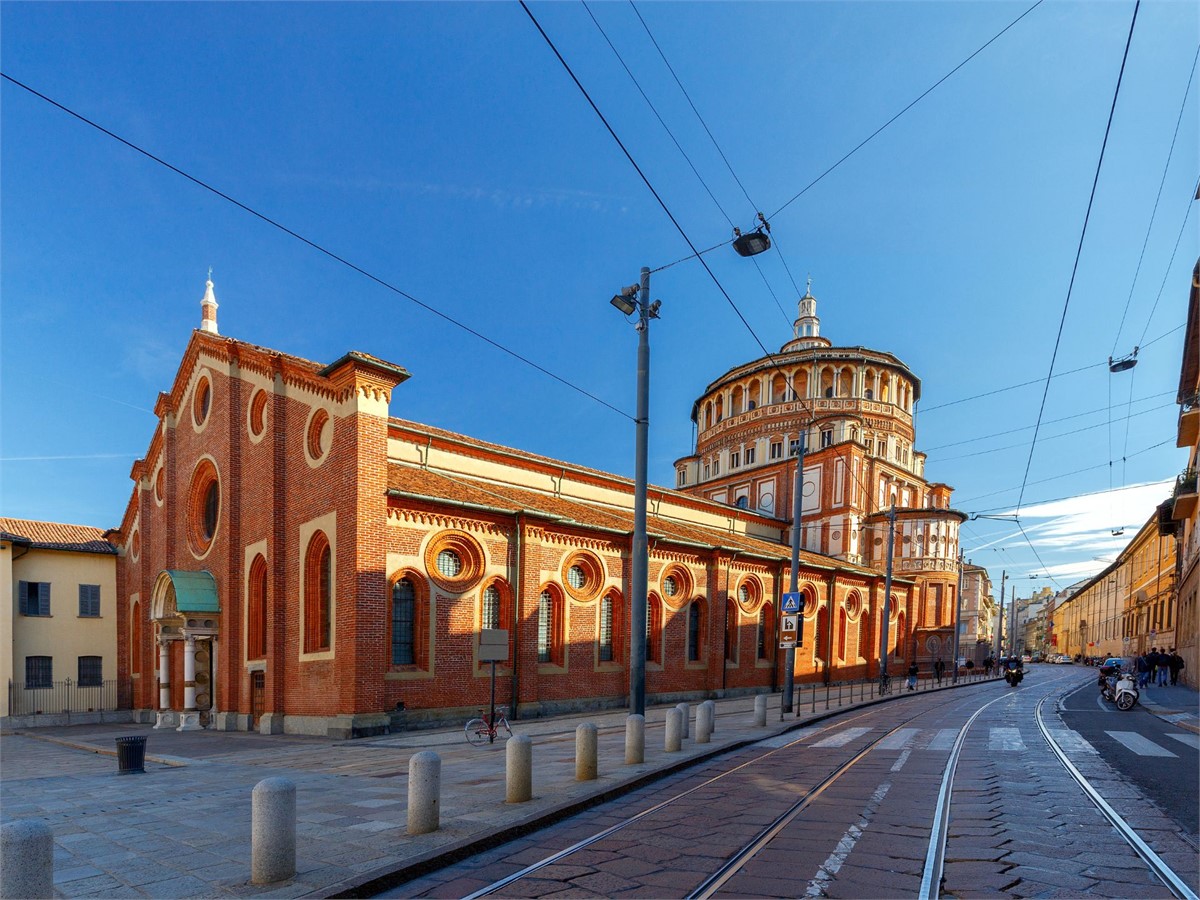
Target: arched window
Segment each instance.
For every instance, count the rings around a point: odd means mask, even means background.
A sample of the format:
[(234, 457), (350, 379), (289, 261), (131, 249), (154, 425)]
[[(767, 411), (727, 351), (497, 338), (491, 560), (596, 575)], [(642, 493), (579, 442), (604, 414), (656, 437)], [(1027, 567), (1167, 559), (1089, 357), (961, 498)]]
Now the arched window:
[(661, 600), (651, 593), (647, 598), (646, 637), (646, 662), (662, 663), (662, 626), (663, 608)]
[(502, 629), (501, 620), (501, 597), (498, 588), (493, 584), (486, 587), (483, 593), (481, 607), (481, 629)]
[(262, 554), (256, 556), (250, 567), (248, 588), (247, 627), (247, 660), (264, 659), (267, 654), (267, 631), (266, 627), (267, 605), (267, 567)]
[(614, 598), (610, 595), (606, 595), (600, 600), (598, 631), (598, 659), (602, 662), (611, 662), (614, 658)]
[(829, 618), (827, 606), (821, 606), (817, 613), (815, 621), (816, 634), (814, 643), (815, 653), (815, 659), (819, 661), (829, 661)]
[(757, 626), (756, 657), (760, 660), (771, 660), (771, 652), (773, 645), (773, 633), (774, 623), (773, 608), (769, 602), (764, 602), (760, 607)]
[(331, 645), (332, 621), (332, 563), (330, 543), (322, 531), (316, 531), (310, 539), (305, 561), (305, 625), (304, 652), (308, 653), (329, 650)]
[(140, 606), (139, 601), (132, 604), (131, 643), (130, 659), (131, 663), (131, 673), (141, 673), (142, 643), (142, 628)]
[(905, 648), (907, 644), (907, 637), (906, 618), (905, 614), (902, 610), (897, 616), (896, 633), (896, 642), (893, 651), (893, 656), (902, 658), (905, 652)]
[(870, 616), (865, 610), (861, 615), (859, 621), (859, 641), (858, 654), (860, 658), (868, 662), (876, 656), (877, 651), (872, 645), (872, 638), (870, 624)]
[(563, 607), (561, 595), (550, 587), (540, 592), (538, 611), (538, 640), (537, 645), (538, 663), (562, 665), (563, 661), (562, 633), (563, 625)]
[(701, 658), (701, 650), (700, 643), (701, 639), (702, 611), (700, 600), (693, 600), (688, 609), (686, 658), (690, 662), (698, 662)]
[(417, 630), (416, 628), (417, 608), (416, 592), (413, 583), (408, 577), (399, 579), (394, 585), (392, 593), (391, 630), (391, 665), (416, 665)]
[(839, 610), (838, 621), (838, 656), (839, 660), (845, 660), (846, 656), (847, 621), (846, 610), (844, 608)]
[(737, 606), (733, 599), (728, 599), (726, 603), (725, 644), (725, 660), (735, 664), (738, 662), (739, 629), (739, 620)]

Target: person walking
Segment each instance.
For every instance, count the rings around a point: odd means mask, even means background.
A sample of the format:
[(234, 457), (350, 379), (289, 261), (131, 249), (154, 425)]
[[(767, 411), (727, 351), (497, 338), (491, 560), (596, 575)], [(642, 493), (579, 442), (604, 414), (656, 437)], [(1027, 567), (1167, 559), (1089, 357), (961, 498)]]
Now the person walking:
[(1157, 682), (1158, 686), (1167, 686), (1168, 684), (1170, 673), (1169, 665), (1170, 657), (1165, 648), (1158, 654), (1157, 667)]
[(1144, 653), (1135, 658), (1135, 667), (1137, 675), (1137, 684), (1140, 689), (1144, 689), (1147, 685), (1150, 674), (1150, 667), (1148, 659), (1148, 654)]
[(1175, 648), (1171, 648), (1168, 659), (1168, 666), (1170, 673), (1170, 684), (1175, 687), (1178, 683), (1179, 672), (1186, 666), (1182, 658), (1178, 653)]
[(908, 677), (907, 682), (908, 690), (912, 691), (916, 689), (918, 677), (919, 669), (917, 664), (914, 662), (908, 667)]
[(936, 681), (940, 686), (942, 680), (945, 668), (944, 662), (940, 658), (935, 661), (933, 668)]

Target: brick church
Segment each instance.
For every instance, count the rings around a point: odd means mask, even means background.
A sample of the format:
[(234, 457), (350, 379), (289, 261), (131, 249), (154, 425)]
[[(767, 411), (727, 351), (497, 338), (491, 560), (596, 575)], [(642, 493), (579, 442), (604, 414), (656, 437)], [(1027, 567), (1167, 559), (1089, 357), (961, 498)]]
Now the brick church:
[[(466, 717), (488, 702), (492, 667), (480, 659), (480, 630), (503, 629), (509, 633), (509, 659), (497, 667), (497, 699), (524, 717), (582, 708), (625, 705), (628, 695), (628, 633), (634, 485), (626, 478), (389, 416), (389, 401), (410, 374), (398, 365), (353, 351), (325, 365), (219, 335), (212, 281), (172, 386), (157, 399), (157, 430), (130, 474), (135, 484), (118, 533), (118, 670), (132, 682), (134, 715), (161, 728), (243, 730), (349, 736), (382, 732), (401, 708), (411, 720)], [(781, 358), (796, 372), (781, 393), (762, 360), (734, 370), (711, 385), (694, 408), (699, 427), (696, 452), (678, 463), (678, 489), (648, 489), (649, 574), (645, 689), (649, 703), (778, 689), (783, 679), (777, 612), (790, 574), (788, 465), (794, 475), (799, 429), (814, 439), (803, 469), (807, 507), (799, 584), (807, 598), (804, 645), (795, 654), (798, 681), (859, 679), (878, 672), (885, 579), (881, 553), (890, 505), (896, 503), (894, 579), (886, 635), (893, 665), (943, 656), (953, 613), (958, 514), (949, 508), (950, 488), (923, 482), (923, 457), (912, 448), (912, 409), (920, 385), (894, 357), (860, 348), (840, 352), (819, 335), (810, 293)]]

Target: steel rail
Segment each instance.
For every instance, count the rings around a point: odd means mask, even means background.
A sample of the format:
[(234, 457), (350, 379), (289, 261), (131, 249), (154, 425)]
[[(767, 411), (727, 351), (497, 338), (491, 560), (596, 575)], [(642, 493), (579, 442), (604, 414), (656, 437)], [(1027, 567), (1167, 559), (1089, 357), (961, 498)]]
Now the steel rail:
[(1052, 750), (1083, 791), (1122, 837), (1146, 863), (1152, 873), (1164, 883), (1176, 898), (1183, 900), (1200, 900), (1197, 895), (1108, 803), (1074, 765), (1051, 734), (1042, 717), (1042, 707), (1048, 698), (1042, 698), (1035, 710), (1035, 718), (1043, 736)]

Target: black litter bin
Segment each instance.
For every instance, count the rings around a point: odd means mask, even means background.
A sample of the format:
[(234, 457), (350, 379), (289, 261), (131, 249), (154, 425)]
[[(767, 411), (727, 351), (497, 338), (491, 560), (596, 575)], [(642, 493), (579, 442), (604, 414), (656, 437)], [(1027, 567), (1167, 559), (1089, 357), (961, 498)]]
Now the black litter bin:
[(117, 752), (119, 767), (118, 774), (125, 774), (144, 773), (146, 736), (129, 736), (116, 738)]

